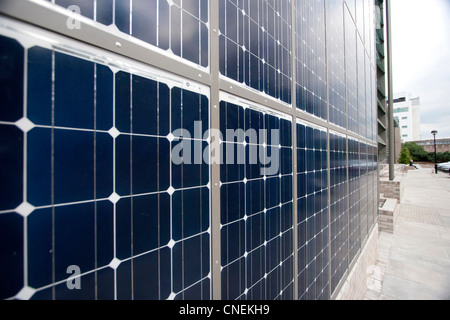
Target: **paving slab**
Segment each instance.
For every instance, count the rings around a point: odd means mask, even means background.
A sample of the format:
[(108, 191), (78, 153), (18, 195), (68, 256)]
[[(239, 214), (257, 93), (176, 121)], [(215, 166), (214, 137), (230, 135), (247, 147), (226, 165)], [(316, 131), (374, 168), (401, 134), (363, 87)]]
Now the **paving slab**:
[[(423, 166), (417, 170), (410, 171), (403, 176), (402, 185), (404, 189), (397, 222), (394, 234), (389, 235), (381, 231), (379, 238), (378, 260), (386, 264), (378, 299), (397, 300), (450, 300), (450, 176), (444, 173), (434, 174), (430, 168)], [(375, 293), (371, 292), (369, 296), (373, 298)]]

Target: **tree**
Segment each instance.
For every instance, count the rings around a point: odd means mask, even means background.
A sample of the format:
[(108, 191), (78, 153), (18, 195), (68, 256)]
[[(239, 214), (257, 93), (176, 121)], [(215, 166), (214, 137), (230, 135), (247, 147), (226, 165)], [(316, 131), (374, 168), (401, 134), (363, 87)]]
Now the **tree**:
[(398, 160), (399, 163), (404, 164), (409, 164), (411, 157), (409, 150), (406, 146), (403, 146), (401, 152), (400, 151), (400, 156)]
[(414, 161), (429, 161), (429, 156), (428, 152), (425, 151), (424, 147), (417, 144), (413, 142), (407, 142), (402, 145), (406, 147), (407, 147), (410, 153), (412, 159), (413, 157)]

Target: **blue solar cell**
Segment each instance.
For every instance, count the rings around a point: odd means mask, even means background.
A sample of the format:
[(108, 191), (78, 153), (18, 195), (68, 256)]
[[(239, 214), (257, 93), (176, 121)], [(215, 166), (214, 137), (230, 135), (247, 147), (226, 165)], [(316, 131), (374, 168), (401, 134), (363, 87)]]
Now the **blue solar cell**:
[(246, 229), (245, 223), (242, 219), (238, 221), (226, 225), (221, 228), (221, 265), (225, 266), (229, 264), (243, 256), (246, 249), (245, 237)]
[(0, 278), (2, 285), (0, 288), (0, 298), (3, 299), (13, 296), (21, 289), (24, 283), (23, 275), (24, 263), (24, 259), (23, 250), (24, 246), (23, 239), (24, 222), (22, 217), (14, 213), (0, 214), (0, 257), (2, 262), (0, 265)]
[[(177, 241), (206, 231), (209, 227), (210, 223), (209, 216), (209, 189), (205, 188), (200, 188), (176, 191), (173, 195), (172, 202), (172, 238)], [(170, 226), (169, 221), (166, 222), (167, 226)]]
[(245, 153), (246, 149), (243, 144), (227, 143), (223, 143), (223, 164), (221, 164), (221, 182), (232, 182), (236, 181), (243, 180), (245, 176), (245, 163), (244, 165), (245, 157)]
[(29, 203), (35, 206), (39, 206), (51, 204), (51, 191), (52, 187), (51, 174), (52, 167), (51, 160), (51, 152), (52, 148), (51, 144), (52, 138), (51, 129), (35, 128), (28, 133), (27, 140), (27, 199)]
[(266, 251), (264, 246), (259, 246), (250, 252), (246, 260), (248, 266), (247, 269), (247, 288), (252, 288), (250, 287), (256, 286), (256, 290), (255, 290), (247, 295), (252, 299), (257, 299), (255, 298), (265, 299), (265, 285), (264, 287), (265, 281), (261, 279), (263, 279), (265, 274), (266, 269), (265, 262), (266, 255)]
[[(266, 218), (266, 240), (269, 241), (274, 238), (275, 238), (279, 235), (281, 231), (281, 227), (280, 222), (281, 222), (280, 215), (280, 207), (276, 207), (272, 209), (267, 211)], [(271, 267), (270, 270), (272, 269)]]
[(132, 93), (133, 91), (132, 100), (132, 123), (133, 133), (144, 134), (157, 135), (159, 127), (159, 120), (165, 123), (169, 120), (168, 118), (164, 119), (159, 119), (158, 114), (159, 109), (158, 92), (158, 84), (156, 81), (136, 76), (132, 76)]
[(116, 271), (117, 300), (132, 300), (132, 287), (133, 283), (132, 272), (132, 260), (122, 261)]
[(290, 148), (281, 148), (279, 152), (280, 152), (280, 173), (284, 175), (292, 173), (293, 170), (292, 165), (292, 149)]
[(201, 122), (203, 131), (209, 129), (208, 120), (208, 108), (209, 104), (207, 98), (196, 93), (178, 88), (173, 88), (171, 92), (171, 128), (175, 136), (181, 136), (175, 132), (179, 129), (183, 129), (190, 133), (191, 137), (194, 138), (195, 130), (195, 121)]
[(113, 206), (111, 202), (107, 201), (99, 201), (95, 203), (96, 207), (96, 218), (97, 222), (96, 227), (96, 265), (100, 267), (108, 265), (114, 257), (114, 215)]
[(95, 168), (95, 177), (96, 181), (95, 185), (96, 195), (97, 198), (107, 198), (112, 194), (113, 190), (113, 176), (114, 172), (113, 167), (113, 140), (111, 136), (107, 134), (101, 133), (96, 133), (95, 138), (95, 160), (94, 164)]
[(244, 291), (246, 287), (245, 280), (245, 258), (240, 258), (223, 269), (221, 273), (221, 295), (223, 300), (234, 300), (240, 297)]
[(27, 242), (28, 250), (27, 254), (28, 258), (28, 282), (30, 286), (37, 288), (42, 287), (52, 282), (52, 212), (52, 208), (35, 210), (27, 219), (28, 228), (27, 237)]
[(2, 71), (0, 77), (0, 93), (2, 97), (0, 104), (0, 120), (14, 122), (20, 119), (23, 115), (23, 110), (24, 62), (24, 49), (16, 40), (6, 37), (0, 35), (0, 68)]
[(183, 10), (182, 15), (182, 20), (183, 30), (189, 30), (189, 32), (182, 32), (182, 44), (183, 48), (182, 53), (182, 57), (192, 62), (199, 64), (200, 62), (200, 49), (199, 51), (200, 43), (200, 22), (189, 14)]
[(102, 65), (96, 64), (96, 104), (95, 108), (96, 118), (96, 130), (104, 130), (106, 131), (112, 128), (113, 124), (113, 114), (112, 110), (113, 102), (113, 74), (111, 70), (107, 67)]
[(77, 58), (64, 54), (55, 52), (55, 109), (54, 114), (56, 126), (81, 128), (90, 129), (94, 129), (94, 63)]
[[(93, 199), (94, 195), (94, 133), (90, 132), (65, 130), (55, 130), (54, 135), (54, 203), (65, 203)], [(78, 151), (83, 149), (83, 153)]]
[[(220, 130), (222, 134), (224, 141), (233, 142), (244, 142), (244, 135), (243, 135), (245, 128), (245, 117), (243, 108), (234, 104), (221, 101), (220, 106)], [(231, 130), (229, 138), (227, 134), (227, 130)]]
[(77, 265), (82, 272), (94, 269), (95, 265), (95, 203), (85, 203), (83, 204), (64, 206), (55, 208), (54, 221), (54, 238), (55, 244), (54, 246), (55, 280), (60, 281), (68, 278), (67, 270), (68, 266)]
[(258, 159), (258, 153), (261, 151), (260, 146), (256, 145), (247, 145), (245, 148), (245, 174), (247, 179), (255, 179), (262, 178), (264, 175), (263, 165), (261, 163)]
[(256, 141), (255, 139), (251, 139), (251, 136), (246, 136), (246, 140), (244, 140), (248, 143), (259, 144), (263, 144), (265, 141), (265, 137), (264, 135), (260, 135), (260, 130), (264, 130), (264, 118), (262, 114), (260, 112), (247, 108), (245, 111), (245, 130), (253, 130), (256, 134)]
[(130, 211), (132, 215), (133, 233), (133, 254), (135, 255), (156, 249), (167, 244), (170, 239), (170, 196), (166, 193), (157, 194), (139, 197), (133, 197), (132, 203), (132, 207)]
[(179, 7), (175, 6), (171, 6), (171, 29), (170, 27), (171, 32), (170, 47), (173, 53), (178, 56), (181, 56), (181, 11)]
[(255, 180), (247, 181), (246, 188), (246, 214), (251, 215), (260, 212), (264, 210), (264, 181), (260, 179)]
[(3, 188), (0, 194), (0, 210), (9, 210), (14, 209), (22, 203), (23, 199), (23, 143), (24, 139), (22, 131), (13, 126), (4, 125), (0, 125), (0, 157), (2, 165), (0, 169), (0, 180), (2, 181), (2, 185), (7, 186)]
[(113, 23), (113, 7), (114, 5), (113, 0), (97, 0), (96, 13), (96, 20), (101, 23), (105, 25), (109, 25)]
[(155, 45), (157, 44), (157, 8), (158, 0), (135, 0), (131, 2), (132, 4), (132, 35), (137, 38), (142, 40), (150, 44)]
[(127, 195), (131, 194), (131, 145), (130, 136), (121, 135), (115, 139), (116, 157), (115, 159), (116, 163), (115, 174), (116, 180), (116, 184), (115, 188), (116, 192), (120, 195)]
[(164, 191), (168, 189), (170, 185), (170, 172), (169, 168), (170, 164), (170, 142), (165, 138), (156, 138), (150, 137), (134, 136), (132, 139), (132, 155), (133, 159), (132, 164), (132, 190), (133, 194), (147, 193), (150, 192)]
[(50, 50), (39, 47), (33, 47), (28, 50), (28, 80), (27, 84), (28, 88), (27, 95), (27, 116), (34, 124), (51, 125), (52, 123), (52, 51)]
[[(178, 292), (188, 287), (204, 278), (209, 274), (210, 270), (209, 238), (209, 234), (201, 234), (203, 235), (196, 236), (176, 244), (173, 249), (173, 291)], [(184, 258), (189, 256), (189, 259)]]
[(246, 231), (247, 235), (246, 242), (246, 248), (247, 252), (250, 252), (264, 244), (266, 238), (265, 234), (265, 230), (266, 226), (265, 225), (266, 215), (263, 213), (258, 213), (248, 218), (246, 222)]
[(183, 161), (182, 163), (178, 165), (172, 161), (172, 185), (175, 189), (192, 187), (206, 185), (209, 181), (209, 167), (203, 160), (203, 150), (206, 150), (208, 146), (207, 142), (201, 141), (199, 140), (195, 141), (184, 139), (176, 143), (175, 147), (171, 147), (173, 151), (181, 145), (183, 149), (179, 154)]
[(280, 122), (280, 142), (281, 146), (286, 147), (291, 147), (292, 145), (292, 125), (291, 121), (286, 121), (288, 120), (281, 119)]
[(245, 187), (244, 183), (232, 183), (222, 185), (221, 190), (221, 223), (224, 224), (232, 222), (237, 220), (243, 218), (244, 214), (245, 204), (245, 192), (244, 194)]
[(163, 300), (168, 298), (171, 292), (170, 288), (171, 286), (171, 251), (167, 248), (146, 254), (137, 258), (133, 259), (133, 277), (132, 281), (133, 285), (133, 297), (137, 300)]
[(292, 186), (293, 184), (291, 175), (286, 175), (288, 176), (283, 176), (281, 179), (281, 202), (284, 203), (285, 203), (292, 200)]

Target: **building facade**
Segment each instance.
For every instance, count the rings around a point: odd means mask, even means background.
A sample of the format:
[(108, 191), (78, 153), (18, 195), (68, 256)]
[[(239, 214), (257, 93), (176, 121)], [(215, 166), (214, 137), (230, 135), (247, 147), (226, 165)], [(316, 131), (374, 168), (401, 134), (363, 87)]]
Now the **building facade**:
[(413, 97), (412, 95), (404, 93), (398, 93), (394, 95), (394, 118), (399, 124), (401, 131), (401, 136), (402, 142), (409, 142), (422, 139), (420, 137), (420, 97)]
[(387, 101), (386, 78), (386, 65), (385, 61), (386, 57), (385, 38), (385, 27), (384, 18), (385, 14), (384, 1), (380, 0), (376, 0), (375, 3), (376, 31), (376, 50), (377, 76), (377, 110), (378, 154), (380, 163), (387, 160), (389, 139), (388, 138), (388, 107), (386, 101)]
[(3, 0), (0, 4), (0, 40), (3, 100), (0, 110), (2, 184), (9, 186), (0, 193), (0, 299), (230, 299), (334, 299), (377, 226), (377, 61), (375, 51), (375, 5), (373, 0), (238, 0), (113, 0), (109, 1), (53, 0)]
[[(436, 139), (436, 152), (441, 153), (450, 152), (450, 138), (439, 138), (441, 139)], [(435, 150), (435, 144), (434, 139), (428, 139), (426, 140), (410, 141), (415, 143), (418, 145), (423, 146), (425, 151), (428, 152), (434, 152)]]

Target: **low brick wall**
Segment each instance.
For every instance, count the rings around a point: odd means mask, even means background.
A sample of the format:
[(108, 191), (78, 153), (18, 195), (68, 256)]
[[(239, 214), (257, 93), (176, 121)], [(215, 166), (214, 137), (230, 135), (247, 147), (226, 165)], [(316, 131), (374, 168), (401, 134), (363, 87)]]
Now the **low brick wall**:
[(401, 202), (402, 194), (403, 194), (402, 181), (402, 175), (397, 175), (393, 181), (390, 181), (388, 178), (384, 177), (380, 178), (380, 190), (379, 192), (383, 194), (385, 198), (390, 198), (397, 199), (399, 203)]
[(375, 226), (370, 235), (358, 259), (354, 265), (350, 273), (336, 296), (335, 300), (363, 300), (365, 296), (370, 278), (372, 274), (372, 270), (377, 261), (378, 239), (378, 226)]
[(390, 233), (394, 233), (396, 221), (398, 216), (399, 207), (397, 199), (387, 198), (389, 199), (384, 199), (384, 203), (379, 209), (379, 217), (378, 221), (379, 227), (379, 231), (382, 231)]

